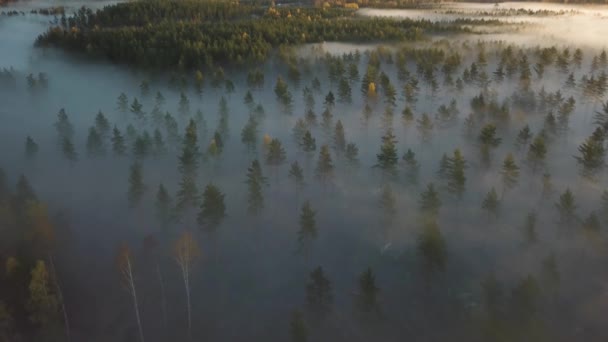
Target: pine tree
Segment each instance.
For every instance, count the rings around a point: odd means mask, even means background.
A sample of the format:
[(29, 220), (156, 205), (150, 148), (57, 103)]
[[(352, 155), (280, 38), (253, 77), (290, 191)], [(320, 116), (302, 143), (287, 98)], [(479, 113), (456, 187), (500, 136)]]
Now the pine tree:
[(70, 140), (74, 137), (74, 129), (65, 110), (66, 109), (61, 108), (57, 115), (57, 120), (54, 124), (58, 134), (59, 141), (63, 141), (66, 138)]
[(126, 114), (126, 113), (128, 109), (128, 98), (126, 94), (125, 93), (121, 93), (118, 98), (117, 101), (117, 108), (121, 113)]
[(331, 284), (325, 275), (323, 269), (319, 266), (310, 273), (310, 280), (306, 287), (306, 297), (309, 310), (318, 318), (322, 318), (330, 312), (333, 301), (333, 294)]
[(296, 189), (296, 195), (304, 186), (304, 181), (303, 170), (297, 161), (296, 161), (291, 164), (290, 169), (288, 175), (290, 179), (294, 182)]
[(417, 128), (423, 142), (427, 142), (430, 141), (432, 135), (433, 125), (432, 121), (430, 117), (427, 113), (423, 113), (420, 118), (420, 119), (417, 120)]
[(143, 173), (143, 168), (141, 162), (135, 162), (130, 166), (129, 185), (128, 196), (129, 204), (131, 208), (137, 207), (140, 203), (143, 197), (144, 193), (146, 189), (144, 182)]
[(448, 172), (447, 171), (448, 182), (447, 186), (449, 192), (455, 195), (459, 198), (461, 197), (465, 190), (465, 185), (466, 181), (465, 170), (467, 167), (467, 163), (459, 149), (456, 149), (454, 152), (452, 157), (448, 159), (449, 163)]
[(482, 209), (486, 211), (491, 215), (497, 216), (498, 215), (499, 203), (498, 196), (496, 191), (494, 187), (491, 188), (491, 189), (486, 195), (482, 203)]
[(503, 195), (508, 190), (512, 189), (517, 185), (519, 176), (519, 168), (515, 162), (514, 156), (510, 153), (504, 158), (501, 174), (503, 186)]
[(200, 153), (198, 145), (197, 130), (196, 123), (191, 119), (186, 129), (182, 144), (182, 152), (179, 158), (179, 170), (182, 176), (195, 177), (196, 173), (198, 169), (198, 160), (200, 156)]
[(547, 153), (547, 149), (545, 143), (545, 139), (541, 135), (537, 135), (532, 143), (530, 144), (528, 154), (528, 160), (532, 167), (533, 171), (536, 171), (538, 167), (544, 164), (545, 158)]
[(371, 268), (370, 267), (359, 276), (359, 292), (356, 298), (356, 306), (359, 311), (363, 313), (370, 313), (378, 309), (378, 304), (377, 299), (380, 289), (376, 285), (375, 277)]
[(287, 114), (291, 112), (292, 100), (292, 95), (288, 88), (287, 82), (286, 84), (281, 77), (278, 77), (274, 90), (276, 96), (283, 109), (282, 108), (283, 112)]
[(346, 147), (346, 142), (344, 128), (342, 123), (339, 119), (336, 123), (334, 131), (333, 143), (334, 147), (338, 153), (341, 153), (345, 151)]
[(427, 190), (421, 193), (421, 197), (419, 202), (420, 210), (423, 215), (428, 216), (433, 218), (437, 217), (442, 204), (439, 194), (436, 190), (434, 185), (432, 182), (427, 185)]
[(219, 190), (219, 188), (212, 184), (208, 184), (203, 193), (203, 200), (197, 220), (200, 225), (209, 229), (213, 229), (220, 225), (226, 215), (226, 209), (224, 200), (225, 195)]
[(26, 137), (25, 148), (25, 156), (30, 159), (35, 157), (39, 151), (39, 147), (37, 143), (30, 137), (32, 136), (28, 136)]
[(445, 179), (448, 175), (449, 170), (450, 166), (450, 163), (448, 155), (445, 152), (440, 159), (439, 168), (437, 172), (437, 177), (441, 180)]
[(268, 149), (266, 157), (266, 163), (271, 166), (278, 167), (284, 162), (286, 158), (286, 154), (284, 149), (279, 139), (273, 138), (269, 144)]
[(155, 156), (159, 156), (163, 155), (167, 152), (166, 149), (165, 143), (161, 132), (157, 129), (155, 129), (153, 139), (153, 153)]
[(78, 155), (70, 138), (66, 137), (65, 136), (62, 140), (62, 150), (64, 157), (70, 161), (70, 162), (74, 162), (78, 160)]
[(176, 196), (176, 208), (179, 212), (189, 207), (195, 207), (199, 198), (199, 192), (195, 176), (183, 174), (180, 181), (179, 185), (179, 189)]
[(408, 149), (402, 158), (405, 164), (406, 180), (411, 184), (418, 184), (418, 177), (420, 166), (416, 159), (415, 153), (410, 149)]
[(105, 154), (105, 149), (101, 135), (97, 131), (95, 127), (91, 127), (90, 126), (86, 144), (87, 154), (90, 157), (97, 157), (101, 156)]
[(155, 211), (156, 217), (160, 224), (161, 230), (166, 230), (171, 222), (173, 218), (172, 211), (172, 204), (171, 197), (162, 183), (159, 186), (156, 196), (155, 207)]
[(300, 143), (300, 147), (301, 147), (303, 151), (308, 153), (313, 152), (316, 150), (316, 140), (311, 134), (309, 130), (306, 130), (304, 134)]
[(385, 172), (389, 174), (395, 174), (398, 161), (397, 151), (396, 146), (397, 140), (390, 129), (382, 138), (382, 143), (380, 153), (376, 155), (377, 159), (377, 164), (374, 166), (379, 168)]
[(351, 166), (356, 166), (358, 163), (358, 152), (359, 152), (358, 148), (355, 143), (348, 143), (346, 146), (346, 150), (345, 155), (346, 159)]
[(320, 149), (317, 165), (315, 172), (316, 177), (322, 182), (327, 182), (333, 179), (333, 175), (334, 167), (331, 156), (329, 151), (329, 147), (327, 145), (323, 145)]
[(180, 98), (178, 106), (178, 113), (183, 117), (187, 117), (190, 113), (190, 102), (187, 96), (182, 91), (180, 94)]
[(316, 219), (315, 221), (316, 212), (312, 208), (309, 201), (305, 201), (302, 207), (300, 216), (299, 220), (298, 243), (298, 250), (306, 254), (308, 254), (312, 242), (317, 236)]
[(241, 141), (247, 148), (250, 152), (254, 152), (257, 146), (258, 134), (258, 123), (254, 116), (250, 115), (248, 120), (241, 132)]
[(606, 151), (604, 145), (604, 136), (601, 128), (597, 128), (593, 135), (587, 138), (578, 148), (580, 155), (575, 157), (581, 168), (581, 173), (585, 178), (594, 179), (598, 173), (602, 170), (605, 165), (605, 159)]
[(573, 194), (568, 187), (565, 192), (559, 197), (559, 201), (555, 205), (556, 209), (557, 209), (560, 216), (560, 223), (565, 224), (569, 224), (573, 223), (576, 218), (576, 212), (577, 206)]
[(143, 121), (145, 118), (145, 113), (143, 110), (143, 105), (139, 102), (137, 98), (135, 97), (132, 102), (130, 108), (131, 113), (134, 115), (137, 120)]
[(263, 176), (260, 164), (257, 159), (251, 162), (251, 166), (247, 170), (247, 178), (246, 182), (248, 186), (248, 212), (255, 215), (260, 212), (264, 207), (264, 199), (262, 190), (263, 186), (267, 184), (267, 179)]
[(430, 278), (437, 273), (444, 270), (447, 262), (447, 249), (445, 240), (436, 222), (432, 221), (427, 221), (417, 241), (417, 252), (421, 269), (427, 283), (427, 286), (430, 285)]
[(102, 138), (107, 138), (110, 132), (110, 124), (103, 112), (99, 111), (96, 116), (95, 119), (95, 128)]
[(524, 147), (528, 146), (529, 143), (532, 137), (531, 131), (529, 125), (525, 125), (519, 132), (516, 139), (516, 147), (518, 150)]
[(122, 156), (126, 154), (126, 149), (124, 137), (122, 135), (119, 129), (115, 126), (114, 127), (112, 133), (112, 149), (114, 154), (118, 156)]

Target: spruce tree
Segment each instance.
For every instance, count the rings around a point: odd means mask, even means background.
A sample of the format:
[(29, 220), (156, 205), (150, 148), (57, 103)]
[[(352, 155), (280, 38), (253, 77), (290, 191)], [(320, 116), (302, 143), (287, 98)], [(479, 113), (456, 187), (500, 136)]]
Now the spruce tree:
[(577, 206), (575, 202), (574, 196), (568, 187), (565, 192), (559, 197), (559, 201), (555, 203), (555, 206), (558, 211), (560, 219), (559, 218), (560, 223), (565, 224), (569, 224), (573, 223), (576, 219), (576, 212)]
[(102, 111), (99, 111), (96, 116), (95, 119), (95, 128), (102, 138), (107, 138), (110, 132), (110, 124), (109, 122)]
[(513, 188), (517, 185), (519, 176), (519, 168), (515, 162), (514, 156), (510, 152), (504, 159), (502, 168), (501, 172), (501, 176), (503, 185), (503, 195), (508, 190)]
[(306, 297), (309, 310), (318, 318), (322, 318), (328, 314), (331, 311), (333, 302), (333, 293), (331, 283), (327, 278), (321, 266), (319, 266), (310, 273), (310, 280), (306, 286)]
[(248, 186), (248, 209), (249, 213), (254, 214), (258, 214), (264, 207), (264, 198), (262, 189), (267, 183), (266, 177), (263, 176), (260, 164), (257, 159), (251, 162), (251, 166), (247, 170), (247, 178), (246, 182)]
[(112, 133), (112, 149), (114, 154), (118, 156), (122, 156), (126, 154), (126, 149), (124, 137), (122, 135), (119, 129), (115, 126), (114, 127)]
[(208, 184), (203, 193), (203, 199), (197, 219), (199, 224), (203, 227), (210, 229), (213, 229), (220, 225), (226, 215), (226, 209), (224, 201), (225, 196), (219, 189), (219, 188), (212, 184)]
[(327, 182), (332, 180), (333, 178), (334, 165), (329, 151), (329, 147), (327, 145), (323, 145), (320, 149), (317, 165), (315, 172), (316, 177), (322, 182)]
[(312, 242), (317, 236), (316, 219), (315, 221), (316, 212), (312, 208), (309, 201), (305, 201), (301, 208), (301, 212), (299, 220), (298, 243), (298, 250), (304, 253), (304, 254), (308, 254)]
[(37, 143), (30, 137), (32, 136), (28, 136), (26, 137), (25, 148), (25, 156), (30, 159), (35, 157), (39, 151), (39, 147)]
[(300, 143), (300, 146), (304, 152), (310, 153), (315, 151), (316, 149), (316, 140), (311, 134), (309, 130), (307, 130), (304, 134)]
[(380, 289), (376, 285), (375, 276), (371, 268), (367, 268), (359, 277), (358, 282), (358, 294), (356, 298), (356, 306), (359, 311), (363, 313), (370, 313), (378, 309), (378, 299), (377, 299)]
[(103, 143), (102, 136), (100, 135), (95, 127), (91, 127), (90, 126), (86, 144), (87, 155), (90, 157), (97, 157), (101, 156), (105, 154), (105, 148)]
[(397, 151), (396, 146), (397, 140), (390, 129), (382, 138), (382, 143), (380, 153), (376, 155), (377, 159), (377, 164), (374, 166), (380, 168), (384, 172), (391, 175), (395, 174), (398, 161)]
[(496, 216), (498, 215), (499, 203), (499, 201), (497, 193), (494, 187), (491, 188), (491, 189), (486, 195), (482, 203), (482, 209), (488, 212), (488, 214)]
[(449, 192), (455, 195), (460, 199), (465, 190), (465, 185), (466, 181), (465, 170), (467, 167), (467, 163), (459, 149), (456, 149), (453, 153), (452, 157), (448, 159), (449, 161), (449, 166), (447, 174), (448, 181), (447, 186)]
[(402, 158), (404, 162), (405, 166), (406, 180), (411, 184), (417, 184), (418, 180), (418, 177), (420, 166), (416, 159), (415, 153), (410, 149), (408, 149)]
[(427, 189), (421, 193), (419, 202), (420, 210), (423, 215), (431, 218), (435, 218), (438, 214), (442, 204), (439, 194), (436, 190), (434, 185), (432, 182), (427, 185)]
[(141, 162), (135, 162), (130, 166), (129, 183), (128, 198), (130, 207), (132, 208), (136, 207), (140, 204), (146, 189), (144, 182), (143, 173), (143, 168)]

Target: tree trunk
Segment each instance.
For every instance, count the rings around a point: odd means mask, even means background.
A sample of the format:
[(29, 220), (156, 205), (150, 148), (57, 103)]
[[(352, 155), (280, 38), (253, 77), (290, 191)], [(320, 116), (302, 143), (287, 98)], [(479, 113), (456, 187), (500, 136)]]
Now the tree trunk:
[(64, 320), (65, 331), (66, 335), (66, 341), (70, 342), (71, 337), (68, 317), (65, 305), (61, 288), (59, 282), (58, 277), (56, 272), (53, 258), (51, 254), (49, 254), (49, 261), (54, 282), (56, 289)]
[(127, 263), (128, 279), (129, 285), (131, 289), (131, 293), (133, 298), (134, 308), (135, 311), (138, 328), (140, 340), (140, 342), (144, 342), (144, 338), (142, 326), (140, 317), (140, 313), (138, 303), (135, 285), (134, 282), (131, 265), (130, 258), (127, 258)]
[(165, 294), (165, 290), (164, 283), (162, 275), (160, 268), (160, 265), (157, 264), (157, 274), (160, 286), (161, 302), (161, 309), (163, 321), (165, 329), (167, 328), (167, 315), (166, 308), (167, 304)]

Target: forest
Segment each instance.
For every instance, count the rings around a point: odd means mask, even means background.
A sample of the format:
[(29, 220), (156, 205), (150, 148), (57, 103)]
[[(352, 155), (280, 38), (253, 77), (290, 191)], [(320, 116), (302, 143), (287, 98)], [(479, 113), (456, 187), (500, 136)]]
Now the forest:
[[(607, 341), (605, 318), (608, 311), (608, 188), (606, 168), (608, 129), (608, 50), (601, 38), (608, 7), (590, 11), (580, 6), (458, 4), (438, 9), (394, 10), (385, 16), (342, 6), (273, 5), (244, 2), (150, 0), (115, 3), (10, 4), (0, 21), (0, 221), (0, 341), (367, 341)], [(594, 33), (574, 39), (579, 32)]]

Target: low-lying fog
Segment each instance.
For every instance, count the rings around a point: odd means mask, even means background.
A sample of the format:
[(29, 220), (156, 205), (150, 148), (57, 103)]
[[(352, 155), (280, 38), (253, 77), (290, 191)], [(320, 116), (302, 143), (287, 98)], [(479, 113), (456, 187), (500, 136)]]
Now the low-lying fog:
[[(439, 49), (461, 48), (464, 61), (454, 75), (455, 80), (478, 56), (477, 42), (502, 40), (514, 43), (514, 53), (523, 48), (532, 68), (537, 61), (533, 49), (536, 45), (575, 49), (580, 47), (584, 54), (582, 66), (565, 73), (552, 64), (540, 79), (532, 69), (531, 91), (572, 97), (577, 101), (566, 132), (550, 140), (545, 166), (539, 171), (528, 166), (525, 150), (515, 149), (516, 134), (528, 123), (534, 136), (544, 128), (547, 113), (510, 108), (510, 121), (498, 127), (499, 146), (491, 150), (491, 165), (485, 165), (476, 140), (481, 126), (476, 127), (472, 139), (465, 137), (465, 120), (471, 111), (471, 99), (483, 90), (475, 83), (461, 89), (445, 84), (438, 65), (436, 92), (417, 74), (414, 60), (408, 59), (408, 72), (420, 80), (418, 101), (411, 105), (415, 120), (406, 126), (401, 113), (407, 105), (394, 63), (384, 61), (381, 66), (398, 92), (393, 118), (387, 118), (381, 93), (370, 118), (365, 119), (360, 77), (364, 76), (370, 52), (377, 44), (355, 46), (334, 42), (300, 48), (309, 66), (298, 83), (287, 81), (294, 100), (292, 115), (282, 114), (273, 89), (278, 75), (288, 80), (286, 68), (274, 61), (264, 65), (265, 87), (251, 90), (255, 102), (263, 105), (266, 114), (259, 122), (256, 152), (248, 152), (240, 137), (250, 112), (243, 100), (248, 89), (245, 71), (226, 70), (226, 78), (234, 82), (234, 94), (210, 85), (211, 73), (205, 73), (205, 86), (200, 96), (193, 87), (193, 72), (186, 73), (189, 113), (179, 114), (180, 90), (169, 86), (169, 75), (129, 69), (102, 61), (91, 61), (59, 51), (35, 49), (32, 43), (54, 17), (32, 15), (0, 17), (0, 69), (13, 67), (17, 86), (0, 88), (0, 164), (12, 185), (23, 173), (52, 213), (65, 213), (73, 239), (68, 252), (56, 265), (65, 286), (66, 306), (72, 317), (73, 341), (133, 341), (137, 335), (129, 295), (122, 287), (113, 259), (119, 244), (126, 241), (139, 256), (144, 236), (155, 234), (166, 250), (161, 266), (166, 278), (170, 332), (161, 323), (155, 279), (141, 272), (136, 280), (141, 289), (142, 322), (147, 341), (185, 340), (185, 302), (179, 270), (169, 251), (173, 240), (183, 228), (194, 230), (203, 256), (194, 266), (192, 284), (193, 336), (206, 341), (287, 341), (291, 311), (305, 308), (309, 272), (321, 265), (332, 284), (334, 299), (330, 322), (310, 327), (311, 341), (414, 341), (483, 340), (470, 321), (483, 305), (480, 281), (492, 273), (503, 285), (505, 299), (525, 276), (542, 274), (544, 259), (554, 254), (560, 276), (559, 291), (540, 308), (544, 337), (552, 341), (605, 341), (608, 337), (604, 319), (608, 313), (608, 277), (605, 229), (599, 248), (594, 248), (580, 231), (579, 223), (561, 227), (554, 204), (568, 187), (573, 192), (581, 220), (601, 208), (600, 198), (606, 186), (605, 170), (594, 183), (583, 179), (574, 157), (580, 144), (594, 131), (593, 116), (605, 98), (592, 100), (581, 95), (580, 87), (564, 87), (571, 71), (577, 83), (589, 72), (593, 57), (601, 52), (608, 34), (607, 7), (512, 3), (502, 3), (497, 7), (575, 11), (555, 16), (482, 17), (535, 24), (516, 33), (466, 36), (459, 35), (449, 47), (437, 42)], [(180, 136), (200, 108), (207, 128), (198, 117), (198, 145), (206, 153), (220, 122), (220, 101), (223, 96), (228, 104), (228, 132), (221, 156), (202, 159), (196, 178), (199, 191), (212, 182), (225, 194), (227, 216), (215, 232), (199, 230), (195, 218), (198, 208), (189, 212), (163, 236), (153, 210), (158, 185), (163, 182), (174, 201), (181, 181), (177, 166), (182, 142), (171, 142), (164, 124), (156, 126), (150, 117), (159, 91), (166, 98), (162, 110), (177, 119)], [(129, 171), (134, 157), (114, 157), (109, 137), (104, 138), (105, 156), (87, 157), (87, 136), (99, 110), (127, 137), (129, 154), (133, 143), (126, 135), (129, 123), (141, 134), (159, 129), (168, 147), (166, 155), (145, 157), (142, 163), (146, 193), (139, 208), (128, 208)], [(440, 191), (442, 202), (438, 224), (447, 246), (446, 270), (432, 280), (430, 295), (419, 273), (419, 197), (431, 181)], [(352, 103), (336, 102), (332, 118), (322, 119), (324, 97), (331, 89), (337, 98), (338, 84), (331, 84), (322, 58), (325, 52), (338, 56), (360, 49), (359, 80), (352, 82)], [(330, 148), (335, 168), (333, 181), (327, 186), (314, 178), (320, 145), (333, 145), (334, 126), (339, 119), (344, 126), (346, 141), (355, 143), (359, 150), (357, 167)], [(380, 292), (381, 318), (365, 325), (353, 316), (353, 298), (359, 290), (358, 276), (369, 267), (373, 269)], [(303, 91), (317, 76), (322, 89), (313, 93), (318, 124), (310, 128), (318, 149), (308, 155), (294, 142), (292, 128), (305, 114)], [(467, 160), (466, 191), (460, 201), (449, 194), (437, 172), (442, 154), (450, 155), (459, 147)], [(405, 17), (444, 20), (466, 17), (441, 11), (491, 11), (498, 8), (488, 4), (452, 4), (430, 11), (361, 9), (359, 15)], [(259, 216), (247, 215), (247, 167), (258, 158), (269, 185), (263, 189), (265, 208)], [(396, 136), (399, 161), (398, 177), (386, 177), (375, 167), (383, 136), (390, 127)], [(307, 255), (297, 252), (300, 209), (306, 199), (316, 212), (317, 237)], [(440, 105), (448, 105), (454, 98), (459, 116), (445, 128), (435, 120), (429, 141), (423, 142), (416, 121), (426, 112), (434, 119)], [(73, 142), (79, 159), (72, 163), (64, 157), (54, 124), (63, 107), (75, 129)], [(521, 171), (518, 186), (502, 195), (501, 168), (504, 157), (512, 151)], [(278, 169), (267, 165), (263, 136), (280, 139), (286, 151), (286, 161)], [(145, 123), (117, 110), (117, 97), (122, 93), (141, 102), (149, 118)], [(518, 74), (512, 79), (490, 83), (487, 90), (501, 104), (519, 89)], [(100, 7), (108, 2), (71, 2), (21, 2), (1, 10), (25, 10), (53, 5)], [(420, 164), (418, 182), (408, 185), (401, 157), (411, 148)], [(499, 192), (501, 210), (496, 218), (482, 210), (482, 202), (493, 186)], [(495, 52), (504, 45), (487, 43), (485, 71), (491, 80), (501, 57)], [(304, 169), (305, 188), (297, 194), (288, 173), (290, 164), (297, 160)], [(538, 243), (531, 244), (522, 230), (529, 212), (536, 212)], [(27, 74), (47, 73), (48, 88), (28, 89)], [(391, 187), (395, 202), (392, 216), (381, 204), (384, 185)], [(31, 136), (41, 149), (33, 159), (25, 157), (25, 137)], [(543, 173), (551, 174), (553, 192), (543, 197)], [(149, 94), (141, 94), (141, 81), (149, 81)], [(396, 52), (399, 47), (388, 45), (386, 49)]]

